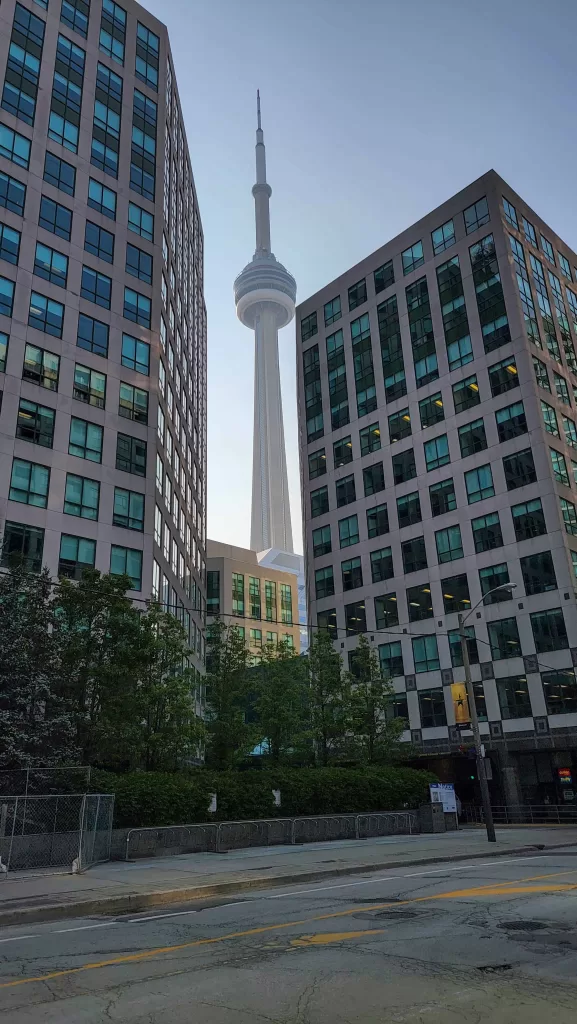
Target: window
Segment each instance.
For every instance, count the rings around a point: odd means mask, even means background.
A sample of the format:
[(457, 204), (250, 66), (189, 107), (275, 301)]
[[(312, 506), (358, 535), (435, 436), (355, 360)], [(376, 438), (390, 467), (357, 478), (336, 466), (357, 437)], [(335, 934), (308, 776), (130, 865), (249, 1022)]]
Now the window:
[(44, 530), (10, 521), (6, 521), (4, 525), (4, 531), (1, 548), (1, 557), (0, 564), (7, 568), (14, 564), (20, 563), (28, 572), (40, 572), (42, 567), (43, 546), (44, 538)]
[(424, 264), (424, 259), (422, 242), (419, 241), (402, 253), (402, 257), (403, 273), (405, 276)]
[(336, 482), (336, 497), (337, 507), (341, 507), (356, 500), (356, 495), (354, 473)]
[(572, 277), (571, 268), (569, 263), (565, 256), (560, 253), (558, 253), (559, 264), (561, 271), (566, 278), (570, 281), (572, 281)]
[(533, 716), (527, 681), (526, 677), (522, 675), (516, 675), (496, 679), (497, 690), (502, 718), (506, 720)]
[[(233, 571), (232, 576), (232, 614), (237, 616), (244, 617), (245, 610), (244, 599), (244, 574), (234, 573)], [(275, 620), (276, 618), (276, 608), (275, 610)]]
[(87, 220), (85, 227), (85, 234), (84, 249), (100, 259), (109, 263), (113, 263), (114, 257), (114, 235), (110, 232)]
[(424, 451), (427, 471), (431, 471), (444, 465), (450, 462), (450, 458), (447, 435), (441, 435), (424, 443)]
[(399, 625), (397, 598), (395, 593), (390, 593), (374, 599), (376, 627), (377, 630)]
[(4, 372), (6, 368), (7, 351), (8, 347), (9, 336), (3, 332), (0, 332), (0, 372)]
[(389, 440), (391, 444), (403, 439), (411, 434), (411, 420), (408, 407), (388, 417)]
[(553, 449), (549, 448), (554, 477), (556, 482), (568, 487), (570, 486), (570, 482), (565, 459), (562, 454)]
[(369, 496), (384, 490), (385, 486), (383, 467), (382, 463), (377, 463), (372, 466), (363, 469), (364, 496)]
[(147, 446), (145, 442), (131, 436), (120, 433), (117, 436), (116, 463), (117, 469), (143, 477), (146, 475), (146, 466)]
[(82, 365), (76, 364), (74, 378), (73, 397), (94, 407), (103, 409), (105, 406), (106, 384), (106, 375), (100, 373)]
[(477, 302), (477, 306), (482, 329), (483, 341), (485, 352), (489, 352), (511, 341), (511, 339), (493, 235), (488, 235), (470, 248), (470, 256)]
[(550, 392), (551, 390), (546, 364), (541, 361), (537, 357), (533, 356), (533, 364), (536, 382), (538, 386)]
[(113, 524), (121, 527), (142, 532), (144, 529), (144, 517), (145, 499), (143, 494), (116, 487), (114, 491), (113, 520)]
[[(308, 442), (315, 440), (323, 435), (324, 431), (319, 354), (318, 345), (314, 345), (303, 353), (303, 367), (307, 424), (307, 438)], [(344, 422), (348, 422), (348, 410)], [(342, 330), (336, 333), (341, 336), (342, 342)], [(337, 425), (333, 419), (333, 428)], [(329, 391), (331, 386), (329, 379)], [(327, 341), (327, 351), (329, 346)]]
[(548, 260), (555, 266), (555, 260), (553, 248), (550, 242), (541, 234), (540, 237), (541, 245), (543, 252)]
[(159, 44), (159, 37), (139, 22), (137, 26), (136, 61), (135, 66), (135, 76), (157, 92), (158, 86)]
[(421, 425), (424, 428), (431, 426), (445, 419), (444, 407), (441, 393), (439, 392), (419, 402), (419, 409)]
[(340, 520), (338, 524), (339, 532), (340, 547), (342, 548), (359, 543), (358, 518), (356, 514), (347, 518)]
[(46, 509), (48, 496), (50, 477), (50, 468), (14, 457), (12, 467), (9, 495), (10, 500), (31, 505)]
[[(44, 180), (60, 190), (71, 196), (75, 195), (75, 184), (76, 170), (74, 166), (47, 151), (45, 155), (44, 173), (43, 176)], [(0, 137), (3, 129), (0, 125)]]
[(250, 646), (262, 647), (262, 630), (254, 628), (250, 628)]
[(115, 220), (116, 216), (117, 194), (113, 191), (90, 177), (89, 182), (87, 205), (110, 219)]
[(348, 295), (349, 311), (352, 311), (367, 301), (366, 279), (363, 279), (348, 289)]
[(126, 272), (149, 284), (152, 284), (152, 256), (140, 249), (130, 244), (127, 244), (126, 255)]
[(151, 300), (147, 297), (129, 288), (124, 288), (124, 309), (123, 314), (126, 318), (135, 322), (146, 328), (150, 329), (151, 323)]
[(551, 552), (546, 551), (524, 557), (520, 560), (525, 588), (527, 595), (537, 594), (557, 589), (557, 584)]
[(48, 132), (49, 137), (75, 154), (78, 150), (78, 144), (85, 60), (86, 52), (62, 35), (58, 36)]
[(453, 480), (449, 479), (429, 487), (429, 492), (432, 516), (435, 517), (454, 510), (457, 506)]
[(310, 496), (311, 504), (311, 517), (313, 518), (329, 511), (328, 490), (327, 485), (311, 492)]
[(527, 241), (537, 249), (537, 240), (535, 230), (533, 226), (526, 218), (522, 216), (521, 219), (524, 234)]
[(24, 8), (21, 4), (16, 3), (1, 104), (3, 108), (29, 125), (34, 124), (40, 67), (42, 56), (45, 26), (43, 21)]
[(451, 371), (465, 365), (474, 359), (470, 337), (467, 335), (448, 345), (447, 346), (447, 352), (449, 363), (449, 368)]
[(325, 474), (326, 472), (326, 458), (325, 449), (323, 448), (313, 453), (309, 453), (308, 460), (309, 479), (313, 479)]
[(413, 638), (412, 643), (415, 673), (419, 673), (438, 670), (440, 666), (438, 653), (436, 636), (430, 635), (431, 636)]
[(366, 611), (364, 601), (362, 600), (345, 605), (345, 617), (346, 635), (355, 635), (359, 633), (366, 632)]
[(97, 521), (99, 509), (100, 482), (68, 473), (66, 479), (64, 506), (64, 513), (70, 515)]
[(573, 535), (577, 535), (577, 512), (574, 504), (561, 497), (560, 503), (565, 529), (568, 534)]
[(48, 448), (52, 448), (55, 422), (55, 414), (54, 410), (20, 398), (16, 429), (16, 436), (26, 441)]
[(577, 712), (577, 684), (574, 671), (570, 669), (561, 669), (556, 671), (542, 672), (541, 677), (548, 714), (567, 714)]
[[(510, 582), (507, 564), (502, 563), (497, 565), (484, 568), (479, 571), (481, 591), (484, 596), (496, 588), (503, 587)], [(484, 603), (488, 605), (510, 600), (512, 596), (511, 590), (503, 590), (492, 593)]]
[(401, 548), (403, 563), (404, 573), (407, 574), (427, 568), (427, 558), (424, 537), (417, 537), (402, 543)]
[(566, 444), (577, 449), (577, 429), (574, 422), (567, 417), (562, 417), (562, 421)]
[(315, 571), (315, 597), (318, 600), (334, 595), (334, 581), (333, 566), (328, 566)]
[(490, 465), (486, 465), (468, 472), (464, 475), (468, 501), (469, 505), (476, 502), (495, 495), (492, 474)]
[(545, 429), (548, 432), (554, 436), (559, 438), (559, 430), (556, 413), (553, 407), (552, 407), (542, 400), (540, 402)]
[(331, 535), (331, 529), (329, 525), (314, 529), (312, 534), (313, 548), (313, 556), (318, 557), (330, 553), (332, 550)]
[(31, 143), (28, 139), (4, 125), (0, 123), (0, 155), (27, 170), (29, 166), (30, 150)]
[[(448, 635), (451, 663), (453, 667), (459, 667), (463, 666), (463, 658), (461, 644), (461, 638), (459, 629), (448, 631)], [(464, 629), (470, 664), (475, 664), (479, 663), (479, 658), (477, 644), (475, 637), (474, 626), (465, 626)]]
[(458, 432), (461, 454), (463, 458), (482, 451), (487, 448), (487, 443), (483, 419), (479, 418), (466, 424), (459, 428)]
[(434, 533), (435, 537), (438, 559), (438, 563), (443, 563), (458, 559), (463, 557), (463, 551), (460, 526), (456, 525)]
[(471, 523), (474, 544), (476, 553), (495, 549), (503, 545), (503, 541), (499, 517), (498, 513), (491, 513), (487, 515), (473, 519)]
[(101, 426), (73, 417), (70, 424), (69, 454), (98, 463), (102, 462), (103, 430)]
[(99, 49), (120, 65), (124, 65), (125, 36), (126, 32), (126, 11), (112, 0), (103, 0), (99, 44)]
[(556, 395), (559, 400), (570, 407), (571, 405), (569, 394), (568, 384), (564, 377), (554, 372), (554, 380)]
[(15, 283), (0, 276), (0, 314), (10, 317), (12, 316), (13, 300)]
[(290, 585), (281, 583), (280, 588), (281, 622), (288, 624), (292, 624), (292, 589)]
[(110, 573), (114, 575), (127, 575), (130, 579), (131, 589), (137, 591), (142, 589), (142, 553), (141, 551), (113, 545), (111, 548), (110, 567)]
[(320, 611), (317, 614), (317, 625), (319, 630), (326, 630), (326, 631), (332, 639), (337, 639), (337, 628), (336, 609), (328, 609), (330, 610)]
[(37, 242), (36, 247), (34, 269), (34, 274), (62, 288), (66, 288), (68, 268), (68, 257), (47, 246)]
[(386, 263), (374, 271), (374, 285), (376, 294), (377, 294), (394, 284), (394, 276), (393, 261), (391, 260)]
[(489, 622), (487, 626), (491, 650), (491, 656), (492, 660), (498, 660), (514, 658), (521, 655), (521, 648), (516, 619), (513, 617), (497, 620)]
[(433, 250), (434, 255), (438, 255), (444, 251), (455, 243), (455, 233), (453, 221), (449, 220), (440, 227), (434, 230), (431, 235)]
[(85, 0), (62, 0), (61, 15), (61, 21), (71, 29), (76, 31), (85, 38), (87, 38), (90, 7), (90, 3)]
[(486, 197), (484, 197), (463, 211), (464, 220), (466, 233), (469, 234), (488, 223), (490, 218), (488, 205)]
[(128, 217), (128, 229), (136, 233), (150, 241), (153, 241), (154, 231), (154, 216), (132, 202), (129, 202)]
[(412, 448), (396, 454), (392, 456), (392, 464), (394, 483), (395, 485), (415, 478), (417, 474), (414, 453)]
[(28, 324), (43, 332), (59, 338), (62, 337), (64, 317), (64, 305), (60, 303), (32, 291), (30, 300)]
[(565, 649), (569, 647), (562, 609), (558, 608), (542, 612), (530, 614), (532, 629), (537, 653), (545, 653), (561, 649)]
[(371, 552), (370, 556), (371, 572), (371, 578), (373, 583), (384, 581), (394, 576), (392, 553), (391, 548), (389, 547)]
[(330, 326), (342, 316), (340, 295), (335, 298), (324, 305), (324, 320), (325, 326)]
[(349, 436), (333, 443), (333, 451), (334, 467), (337, 468), (350, 462), (353, 460), (353, 455), (351, 437)]
[(84, 265), (82, 269), (81, 288), (80, 292), (81, 296), (107, 309), (110, 309), (112, 279)]
[(389, 532), (389, 521), (387, 508), (387, 504), (382, 504), (367, 510), (367, 527), (368, 539), (372, 539), (377, 536), (385, 534)]
[(81, 313), (79, 314), (77, 336), (77, 346), (81, 348), (102, 356), (106, 357), (108, 352), (109, 326), (93, 318)]
[(508, 358), (488, 367), (489, 381), (493, 397), (504, 393), (511, 389), (519, 386), (519, 382), (516, 364), (514, 358)]
[(512, 490), (526, 485), (537, 480), (532, 451), (527, 449), (503, 459), (503, 465), (507, 489)]
[(26, 186), (14, 178), (4, 172), (0, 172), (0, 206), (22, 217), (24, 216), (24, 211), (26, 195)]
[(404, 675), (404, 670), (402, 654), (402, 647), (400, 642), (393, 642), (379, 645), (378, 649), (381, 674), (384, 679), (388, 679), (396, 676), (400, 676)]
[(422, 729), (446, 726), (447, 724), (444, 696), (443, 688), (434, 688), (432, 689), (419, 690), (418, 694), (421, 723)]
[(58, 391), (60, 356), (35, 346), (27, 344), (25, 350), (22, 378), (47, 389), (54, 391)]
[(399, 529), (412, 524), (421, 522), (422, 518), (419, 492), (417, 491), (397, 498), (397, 512)]
[(85, 569), (94, 568), (96, 548), (96, 541), (69, 535), (63, 533), (61, 537), (58, 570), (58, 575), (73, 579), (80, 580)]
[(130, 188), (154, 202), (155, 196), (157, 104), (138, 90), (134, 90), (134, 94), (130, 174)]
[(410, 622), (421, 621), (433, 617), (433, 610), (430, 585), (428, 582), (408, 589), (406, 593), (409, 618)]
[(359, 431), (361, 457), (368, 454), (376, 451), (381, 448), (381, 441), (379, 424), (375, 423)]
[(301, 341), (305, 342), (318, 333), (317, 313), (316, 311), (301, 320)]
[(510, 226), (517, 230), (519, 229), (515, 207), (505, 198), (503, 196), (503, 207), (506, 220)]
[(146, 425), (148, 421), (148, 392), (127, 383), (121, 382), (120, 386), (118, 415)]
[(341, 567), (342, 581), (343, 591), (349, 591), (363, 585), (361, 561), (360, 557), (356, 557), (342, 562)]
[(519, 401), (496, 412), (495, 416), (499, 439), (502, 443), (508, 440), (526, 433), (528, 429), (523, 402)]
[(469, 609), (471, 604), (466, 573), (452, 577), (441, 580), (444, 608), (446, 614), (465, 611)]
[(511, 510), (516, 538), (518, 542), (533, 537), (542, 535), (546, 533), (546, 527), (544, 515), (540, 498), (534, 500), (513, 506)]

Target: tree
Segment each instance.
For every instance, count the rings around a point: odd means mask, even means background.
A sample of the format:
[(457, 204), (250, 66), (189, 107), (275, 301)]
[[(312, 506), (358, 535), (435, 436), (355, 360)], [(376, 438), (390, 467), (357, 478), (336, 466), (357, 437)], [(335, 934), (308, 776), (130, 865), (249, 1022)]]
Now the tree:
[(388, 717), (388, 712), (394, 692), (391, 681), (382, 677), (377, 653), (371, 646), (366, 636), (361, 634), (354, 652), (353, 671), (350, 675), (349, 702), (349, 725), (353, 739), (353, 745), (361, 759), (369, 763), (381, 762), (390, 758), (397, 752), (401, 733), (405, 727), (403, 719), (392, 719)]
[(341, 656), (335, 649), (327, 630), (319, 629), (314, 632), (308, 653), (309, 675), (310, 718), (312, 733), (315, 745), (315, 761), (325, 767), (338, 750), (342, 748), (347, 730), (348, 712), (348, 678), (343, 674)]
[(74, 724), (68, 700), (57, 693), (59, 662), (52, 632), (53, 618), (50, 604), (51, 580), (46, 568), (39, 574), (28, 572), (23, 561), (12, 563), (8, 572), (0, 575), (0, 607), (1, 611), (0, 646), (0, 765), (4, 768), (17, 768), (38, 765), (49, 766), (74, 762), (77, 756)]
[(237, 765), (249, 755), (261, 737), (259, 727), (250, 720), (251, 690), (251, 679), (249, 669), (249, 654), (244, 637), (234, 625), (227, 626), (218, 618), (207, 631), (206, 720), (206, 734), (207, 738), (206, 761), (208, 766), (219, 769), (229, 769)]
[(255, 709), (259, 727), (271, 761), (276, 764), (288, 758), (289, 754), (301, 750), (307, 734), (309, 694), (308, 681), (308, 667), (306, 659), (300, 656), (284, 641), (276, 645), (268, 644), (263, 648), (261, 665), (254, 671), (257, 679)]

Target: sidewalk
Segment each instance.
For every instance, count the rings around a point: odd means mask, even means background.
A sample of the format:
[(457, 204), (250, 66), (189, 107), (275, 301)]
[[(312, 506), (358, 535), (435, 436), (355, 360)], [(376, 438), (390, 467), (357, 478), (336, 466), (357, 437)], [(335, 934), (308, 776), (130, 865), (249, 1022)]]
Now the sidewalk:
[(452, 833), (327, 842), (302, 846), (283, 846), (234, 851), (224, 854), (196, 854), (127, 862), (111, 862), (97, 866), (80, 875), (65, 874), (9, 875), (0, 884), (0, 927), (61, 918), (135, 912), (149, 907), (281, 885), (297, 884), (350, 874), (361, 874), (409, 865), (518, 854), (534, 850), (577, 845), (577, 828), (571, 826), (545, 827), (510, 827), (497, 830), (497, 844), (488, 844), (484, 828), (468, 828)]

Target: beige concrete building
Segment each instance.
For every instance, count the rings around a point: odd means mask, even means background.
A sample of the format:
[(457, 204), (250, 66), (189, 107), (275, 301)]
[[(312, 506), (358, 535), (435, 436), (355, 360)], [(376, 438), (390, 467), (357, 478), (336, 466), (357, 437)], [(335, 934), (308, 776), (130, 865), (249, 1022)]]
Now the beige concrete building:
[(0, 387), (0, 528), (4, 566), (13, 553), (24, 555), (32, 571), (46, 565), (52, 576), (78, 577), (85, 565), (131, 576), (135, 602), (155, 596), (182, 621), (189, 633), (193, 667), (202, 672), (205, 556), (206, 400), (206, 317), (203, 296), (203, 235), (166, 28), (133, 0), (64, 0), (4, 0), (0, 8)]
[[(472, 798), (470, 763), (461, 754), (463, 739), (455, 723), (450, 684), (464, 680), (456, 615), (469, 613), (467, 631), (482, 732), (492, 764), (494, 801), (575, 803), (577, 795), (577, 597), (577, 254), (492, 170), (297, 307), (298, 389), (307, 597), (311, 623), (330, 631), (347, 662), (362, 631), (378, 649), (383, 672), (394, 679), (396, 712), (410, 723), (407, 737), (444, 772), (456, 779), (462, 800)], [(490, 590), (511, 583), (516, 589), (488, 595)]]
[(226, 625), (233, 624), (242, 632), (253, 656), (257, 658), (262, 647), (268, 643), (278, 643), (287, 641), (296, 652), (300, 653), (300, 639), (297, 578), (295, 574), (274, 569), (269, 566), (261, 566), (254, 551), (210, 540), (207, 544), (207, 617), (208, 625), (218, 616)]

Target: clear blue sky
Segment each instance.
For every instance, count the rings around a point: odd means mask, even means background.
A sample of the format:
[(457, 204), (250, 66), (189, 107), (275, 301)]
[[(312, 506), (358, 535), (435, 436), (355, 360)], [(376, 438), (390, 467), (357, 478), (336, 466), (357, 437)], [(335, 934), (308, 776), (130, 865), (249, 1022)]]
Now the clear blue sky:
[[(145, 6), (168, 25), (206, 240), (205, 288), (208, 311), (208, 535), (215, 539), (248, 547), (251, 491), (253, 360), (252, 335), (236, 320), (231, 283), (254, 251), (253, 209), (255, 90), (261, 88), (269, 180), (272, 186), (272, 244), (275, 254), (295, 276), (301, 301), (493, 166), (573, 248), (577, 248), (577, 60), (577, 2), (571, 0), (351, 0), (148, 0)], [(301, 533), (295, 393), (295, 323), (281, 333), (281, 363), (287, 451), (295, 544), (299, 550)]]

